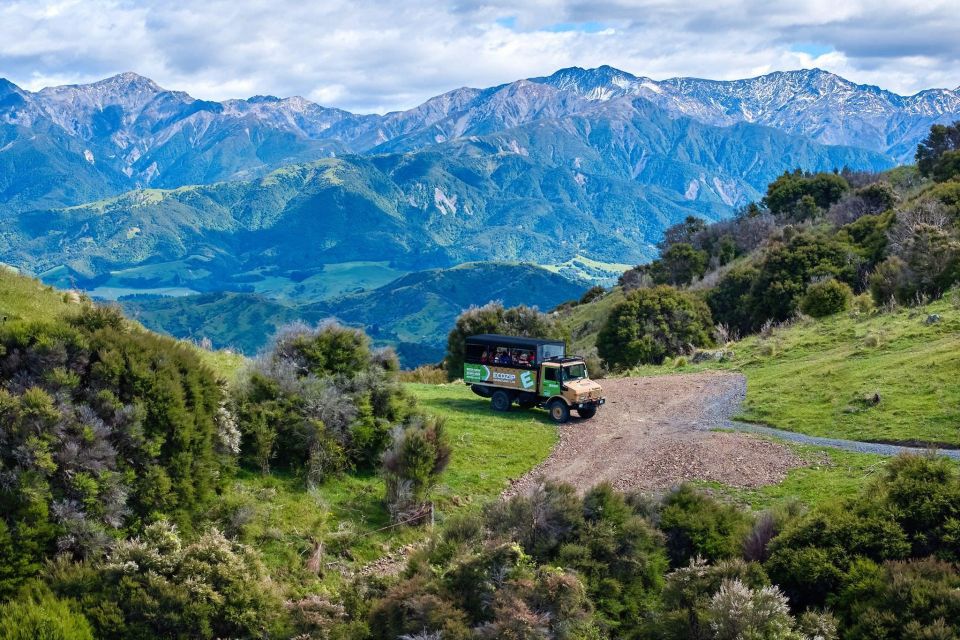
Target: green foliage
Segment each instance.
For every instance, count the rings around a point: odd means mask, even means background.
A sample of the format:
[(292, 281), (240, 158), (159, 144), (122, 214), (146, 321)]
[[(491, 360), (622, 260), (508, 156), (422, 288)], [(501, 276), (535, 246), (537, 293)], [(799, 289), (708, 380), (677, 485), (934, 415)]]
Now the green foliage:
[(797, 170), (791, 173), (787, 171), (768, 186), (764, 202), (771, 212), (778, 215), (785, 214), (800, 220), (811, 218), (820, 210), (824, 210), (839, 200), (850, 187), (846, 180), (840, 175), (829, 173), (810, 174)]
[(942, 182), (960, 174), (960, 158), (958, 154), (960, 150), (960, 120), (950, 125), (938, 124), (932, 125), (928, 136), (918, 145), (916, 155), (917, 164), (920, 174)]
[(188, 545), (184, 543), (175, 527), (163, 521), (147, 526), (140, 537), (120, 542), (107, 559), (97, 563), (72, 565), (61, 562), (51, 566), (49, 580), (55, 590), (80, 602), (100, 638), (143, 638), (169, 637), (198, 638), (237, 637), (268, 637), (279, 621), (281, 602), (255, 550), (227, 539), (219, 531), (210, 530)]
[(660, 534), (608, 486), (599, 486), (580, 499), (570, 486), (547, 484), (531, 494), (491, 505), (481, 517), (466, 517), (449, 524), (440, 538), (412, 561), (406, 578), (375, 605), (369, 624), (376, 637), (395, 638), (402, 634), (444, 632), (443, 636), (460, 638), (543, 637), (573, 638), (636, 637), (656, 603), (666, 565)]
[(217, 486), (222, 459), (218, 452), (216, 416), (222, 392), (212, 373), (201, 364), (195, 352), (171, 340), (130, 328), (114, 310), (90, 308), (63, 321), (7, 325), (0, 334), (0, 420), (0, 467), (9, 470), (9, 480), (0, 491), (0, 510), (6, 523), (0, 530), (0, 547), (10, 544), (12, 560), (0, 573), (1, 585), (9, 589), (17, 579), (35, 572), (44, 557), (55, 550), (83, 557), (98, 553), (113, 538), (138, 531), (143, 524), (164, 513), (188, 526), (192, 518), (202, 512)]
[(272, 348), (261, 356), (234, 391), (234, 404), (242, 434), (241, 461), (268, 474), (274, 460), (283, 468), (303, 475), (308, 485), (315, 486), (327, 478), (348, 468), (374, 470), (390, 440), (390, 429), (410, 416), (412, 400), (406, 396), (397, 378), (398, 364), (392, 350), (371, 351), (367, 337), (359, 331), (327, 322), (314, 329), (298, 324), (283, 329), (274, 340)]
[(444, 362), (449, 380), (455, 380), (463, 376), (463, 364), (466, 338), (478, 334), (490, 333), (528, 337), (565, 339), (566, 337), (558, 324), (552, 318), (540, 312), (534, 307), (521, 306), (505, 309), (501, 303), (492, 302), (481, 307), (472, 307), (460, 314), (456, 321), (454, 329), (450, 331), (447, 342), (447, 354)]
[(858, 496), (818, 507), (805, 516), (796, 520), (772, 542), (770, 557), (765, 566), (770, 576), (788, 595), (794, 608), (826, 604), (830, 595), (843, 589), (859, 559), (881, 562), (935, 554), (954, 562), (958, 556), (957, 533), (960, 529), (957, 511), (960, 500), (960, 475), (955, 466), (944, 460), (930, 457), (902, 456), (892, 461), (874, 489)]
[(688, 565), (676, 569), (667, 574), (661, 597), (662, 609), (656, 616), (653, 629), (657, 636), (668, 640), (698, 640), (712, 637), (710, 625), (712, 615), (710, 608), (712, 599), (724, 583), (734, 580), (751, 588), (762, 588), (770, 584), (761, 566), (756, 563), (748, 563), (738, 559), (720, 561), (710, 565), (701, 557), (692, 559)]
[(821, 318), (848, 310), (852, 302), (853, 292), (847, 284), (833, 279), (829, 279), (813, 283), (809, 286), (800, 302), (800, 309), (806, 314), (816, 318)]
[(672, 566), (681, 567), (698, 557), (713, 561), (737, 557), (741, 554), (744, 540), (750, 529), (750, 520), (741, 511), (730, 505), (719, 502), (688, 485), (683, 485), (665, 498), (661, 509), (659, 526), (666, 536), (666, 543)]
[(623, 301), (617, 304), (612, 310), (597, 338), (598, 355), (612, 368), (624, 368), (645, 363), (661, 364), (667, 356), (673, 356), (685, 352), (690, 346), (701, 347), (711, 344), (710, 331), (712, 324), (710, 310), (703, 301), (691, 294), (679, 291), (669, 286), (659, 286), (652, 289), (641, 289), (628, 293)]
[(648, 271), (654, 283), (681, 286), (688, 285), (695, 279), (702, 277), (706, 271), (709, 254), (705, 251), (696, 249), (688, 243), (677, 243), (671, 245), (658, 259), (651, 263)]
[(707, 296), (715, 320), (744, 333), (755, 331), (767, 322), (782, 322), (795, 314), (810, 282), (818, 278), (832, 277), (848, 284), (856, 281), (859, 263), (862, 259), (848, 246), (836, 239), (804, 232), (794, 234), (784, 241), (772, 244), (762, 255), (756, 265), (736, 267), (727, 273)]
[(23, 588), (18, 596), (0, 605), (0, 640), (93, 640), (92, 628), (86, 618), (76, 610), (75, 603), (57, 598), (43, 584), (34, 584)]
[(845, 578), (844, 586), (832, 601), (847, 626), (844, 637), (853, 640), (866, 640), (876, 638), (896, 640), (960, 638), (960, 576), (955, 565), (932, 559), (913, 560), (878, 564), (870, 560), (862, 559), (854, 562)]
[(440, 475), (449, 463), (452, 452), (442, 419), (416, 416), (409, 424), (395, 429), (390, 448), (383, 454), (383, 470), (386, 480), (386, 492), (388, 506), (395, 520), (404, 522), (419, 512)]

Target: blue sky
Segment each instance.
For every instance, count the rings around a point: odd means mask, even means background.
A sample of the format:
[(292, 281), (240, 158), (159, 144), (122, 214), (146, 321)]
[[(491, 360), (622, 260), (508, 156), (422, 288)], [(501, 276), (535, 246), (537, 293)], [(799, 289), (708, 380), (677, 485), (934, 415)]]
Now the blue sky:
[(0, 0), (0, 76), (31, 90), (54, 84), (86, 82), (127, 70), (149, 76), (163, 86), (187, 91), (200, 98), (220, 99), (258, 94), (301, 95), (323, 104), (364, 112), (409, 108), (436, 94), (461, 86), (488, 86), (524, 77), (539, 76), (567, 66), (595, 67), (606, 64), (658, 79), (682, 75), (723, 79), (748, 77), (779, 70), (819, 66), (854, 80), (909, 94), (928, 87), (960, 86), (960, 17), (955, 0), (845, 0), (716, 0), (710, 4), (683, 0), (531, 0), (527, 2), (406, 0), (401, 2), (326, 0), (317, 4), (300, 0), (218, 0), (169, 2), (165, 0)]

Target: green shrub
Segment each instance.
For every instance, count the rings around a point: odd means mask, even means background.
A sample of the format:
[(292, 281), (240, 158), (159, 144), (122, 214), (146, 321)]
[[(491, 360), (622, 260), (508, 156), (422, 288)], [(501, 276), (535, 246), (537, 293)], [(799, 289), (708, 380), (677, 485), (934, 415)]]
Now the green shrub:
[(43, 585), (35, 584), (22, 590), (18, 597), (0, 605), (0, 640), (93, 640), (93, 631), (87, 619), (66, 601), (57, 598)]
[(880, 306), (888, 304), (891, 300), (908, 301), (913, 294), (913, 289), (909, 282), (909, 277), (905, 262), (897, 256), (890, 256), (876, 267), (869, 277), (869, 284), (870, 292), (876, 305)]
[(886, 562), (880, 565), (869, 560), (859, 560), (852, 565), (844, 581), (844, 586), (832, 601), (834, 609), (846, 624), (844, 637), (853, 640), (866, 640), (876, 638), (886, 638), (893, 640), (960, 638), (960, 574), (955, 565), (931, 559), (922, 559), (903, 562)]
[(773, 214), (795, 215), (799, 220), (809, 217), (818, 209), (826, 209), (841, 198), (850, 188), (846, 180), (840, 175), (829, 173), (810, 174), (797, 170), (793, 172), (786, 172), (768, 185), (764, 203)]
[(711, 561), (739, 557), (745, 538), (751, 527), (750, 519), (734, 506), (721, 503), (687, 485), (683, 485), (665, 498), (661, 509), (659, 526), (666, 536), (666, 546), (673, 567), (686, 566), (692, 558), (701, 557)]
[(706, 251), (698, 250), (687, 243), (678, 243), (670, 246), (659, 258), (650, 264), (648, 272), (655, 284), (667, 284), (677, 286), (689, 285), (693, 280), (703, 276), (706, 270), (709, 256)]
[(906, 534), (897, 522), (891, 520), (889, 511), (883, 503), (864, 499), (828, 505), (815, 510), (794, 522), (771, 542), (770, 558), (764, 565), (772, 580), (785, 591), (795, 609), (822, 606), (831, 592), (835, 592), (841, 585), (843, 576), (856, 556), (878, 560), (907, 558), (912, 548)]
[(386, 501), (395, 521), (404, 522), (420, 513), (431, 489), (449, 462), (451, 450), (441, 419), (417, 416), (406, 427), (397, 427), (394, 432), (391, 446), (383, 455), (383, 470), (386, 480)]
[(637, 290), (628, 293), (624, 301), (615, 305), (596, 339), (599, 356), (614, 370), (647, 363), (661, 364), (666, 357), (680, 354), (690, 347), (701, 347), (711, 345), (710, 335), (713, 324), (709, 309), (703, 301), (691, 294), (666, 286), (659, 286), (654, 288)]
[(800, 303), (801, 310), (806, 314), (816, 318), (820, 318), (836, 314), (849, 309), (853, 298), (853, 292), (847, 284), (831, 279), (813, 283), (809, 286)]
[(738, 559), (721, 561), (711, 565), (702, 558), (694, 558), (690, 563), (667, 574), (661, 598), (661, 610), (657, 613), (653, 626), (654, 637), (670, 640), (686, 640), (712, 637), (710, 626), (711, 615), (709, 608), (713, 597), (725, 582), (735, 580), (751, 588), (762, 588), (770, 584), (761, 566), (756, 563), (748, 563)]
[(325, 323), (315, 328), (300, 324), (289, 325), (279, 331), (270, 348), (261, 355), (235, 388), (233, 403), (241, 433), (241, 461), (267, 474), (275, 464), (303, 476), (309, 486), (313, 486), (346, 469), (374, 470), (390, 441), (391, 428), (406, 421), (413, 411), (413, 399), (405, 393), (399, 381), (398, 364), (392, 351), (371, 351), (368, 338), (361, 332), (332, 323)]
[(136, 533), (143, 524), (163, 513), (186, 526), (204, 510), (218, 485), (220, 470), (227, 461), (218, 454), (217, 415), (221, 407), (221, 388), (212, 372), (203, 366), (195, 352), (172, 340), (131, 328), (115, 310), (90, 308), (68, 319), (42, 323), (7, 325), (0, 334), (0, 467), (9, 471), (0, 491), (0, 549), (8, 544), (12, 551), (0, 567), (0, 590), (10, 591), (18, 580), (35, 573), (44, 559), (58, 551), (85, 558), (101, 552), (113, 537)]
[(102, 563), (76, 565), (60, 562), (52, 566), (49, 580), (55, 590), (79, 601), (100, 638), (125, 638), (188, 637), (197, 638), (232, 637), (267, 637), (281, 622), (282, 604), (256, 552), (249, 547), (226, 539), (220, 532), (212, 529), (190, 544), (184, 544), (176, 527), (162, 521), (146, 527), (141, 537), (122, 541)]

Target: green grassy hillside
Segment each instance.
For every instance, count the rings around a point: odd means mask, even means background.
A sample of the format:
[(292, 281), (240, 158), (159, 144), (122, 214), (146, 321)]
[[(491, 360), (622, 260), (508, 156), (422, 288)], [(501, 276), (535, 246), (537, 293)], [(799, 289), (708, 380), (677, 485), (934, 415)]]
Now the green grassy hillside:
[[(687, 357), (673, 360), (660, 367), (642, 367), (632, 370), (632, 374), (656, 374), (712, 368), (734, 369), (746, 374), (748, 389), (742, 419), (812, 435), (882, 442), (960, 444), (960, 308), (947, 298), (920, 308), (904, 308), (893, 312), (865, 314), (842, 314), (821, 320), (807, 319), (772, 331), (769, 336), (752, 336), (727, 347), (734, 352), (734, 359), (726, 363), (687, 364)], [(941, 321), (928, 325), (927, 316), (935, 313)], [(871, 399), (879, 393), (879, 403)]]

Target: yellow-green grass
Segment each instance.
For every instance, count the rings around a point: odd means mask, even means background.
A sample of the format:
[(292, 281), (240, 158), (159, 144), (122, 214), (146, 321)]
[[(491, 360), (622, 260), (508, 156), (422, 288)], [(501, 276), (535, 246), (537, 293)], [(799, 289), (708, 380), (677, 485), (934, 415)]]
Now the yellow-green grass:
[[(629, 372), (637, 376), (718, 368), (743, 371), (747, 379), (747, 397), (740, 418), (806, 434), (866, 441), (960, 445), (960, 309), (948, 298), (922, 307), (870, 314), (841, 314), (821, 320), (806, 319), (776, 330), (766, 337), (754, 336), (728, 347), (734, 351), (734, 359), (729, 363), (687, 364), (679, 358), (659, 367), (642, 367)], [(928, 315), (938, 314), (941, 321), (928, 325)], [(876, 393), (879, 397), (877, 404), (870, 400)]]
[[(263, 551), (267, 563), (275, 577), (289, 583), (339, 579), (336, 571), (324, 572), (317, 579), (306, 571), (307, 563), (317, 543), (324, 543), (325, 562), (357, 568), (398, 548), (423, 538), (428, 531), (421, 527), (392, 527), (384, 502), (384, 482), (378, 475), (345, 474), (331, 479), (311, 492), (301, 478), (275, 473), (265, 476), (244, 470), (227, 485), (217, 517), (229, 521), (233, 514), (245, 510), (249, 519), (242, 528), (243, 538)], [(458, 511), (476, 509), (493, 500), (516, 479), (547, 458), (556, 440), (556, 430), (543, 411), (516, 411), (505, 414), (493, 413), (487, 400), (477, 397), (463, 384), (434, 385), (408, 384), (407, 388), (426, 412), (444, 418), (453, 451), (452, 459), (434, 492), (437, 522), (442, 522)]]
[(0, 319), (6, 317), (6, 322), (23, 321), (35, 321), (51, 318), (77, 308), (81, 298), (76, 294), (57, 290), (32, 278), (20, 275), (8, 267), (0, 266)]

